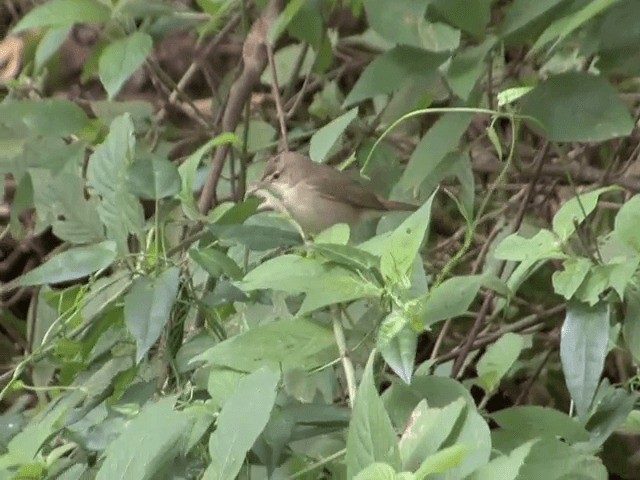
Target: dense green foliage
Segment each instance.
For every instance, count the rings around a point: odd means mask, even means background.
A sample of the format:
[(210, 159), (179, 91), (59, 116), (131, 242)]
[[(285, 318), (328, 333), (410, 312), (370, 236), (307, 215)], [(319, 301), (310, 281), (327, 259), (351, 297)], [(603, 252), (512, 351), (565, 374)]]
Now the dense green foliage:
[[(1, 286), (5, 304), (0, 317), (0, 479), (300, 478), (502, 480), (639, 478), (631, 454), (640, 434), (636, 371), (640, 356), (640, 191), (636, 123), (639, 116), (640, 3), (636, 0), (288, 0), (271, 20), (263, 15), (278, 1), (49, 0), (16, 17), (10, 32), (25, 41), (21, 74), (3, 85), (0, 107), (0, 161), (10, 208), (2, 236), (14, 239), (15, 251), (29, 251), (34, 238), (48, 238), (43, 261), (27, 263)], [(265, 161), (279, 146), (278, 118), (286, 122), (289, 146), (317, 161), (358, 167), (380, 193), (422, 206), (411, 214), (396, 212), (364, 228), (362, 240), (341, 224), (305, 240), (284, 216), (256, 212), (258, 200), (242, 198), (247, 184), (260, 177)], [(98, 32), (79, 71), (80, 99), (65, 82), (60, 51), (76, 24), (92, 24)], [(238, 74), (241, 45), (244, 68), (263, 53), (262, 39), (274, 50), (273, 69), (262, 66), (250, 103), (235, 112), (242, 121), (229, 130), (234, 89), (247, 78)], [(183, 31), (197, 44), (177, 79), (163, 69), (161, 42)], [(158, 103), (136, 97), (132, 83), (142, 74)], [(226, 42), (235, 57), (207, 66), (207, 55)], [(17, 292), (30, 299), (23, 316), (7, 302)], [(205, 94), (188, 87), (194, 73), (201, 70)], [(286, 119), (274, 108), (274, 89), (283, 94)], [(209, 209), (200, 192), (211, 194), (213, 208)]]

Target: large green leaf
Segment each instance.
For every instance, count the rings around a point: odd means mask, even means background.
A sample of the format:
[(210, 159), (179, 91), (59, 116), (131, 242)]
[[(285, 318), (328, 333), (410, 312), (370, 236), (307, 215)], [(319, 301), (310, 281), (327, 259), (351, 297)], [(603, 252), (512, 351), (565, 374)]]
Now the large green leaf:
[(135, 144), (134, 128), (130, 114), (126, 114), (115, 118), (111, 124), (109, 134), (103, 143), (97, 147), (89, 160), (87, 171), (87, 184), (100, 198), (98, 214), (107, 230), (107, 237), (116, 241), (121, 254), (128, 252), (128, 238), (130, 234), (138, 235), (141, 240), (144, 224), (144, 217), (142, 207), (139, 201), (129, 190), (127, 179), (127, 169), (133, 160)]
[[(580, 72), (569, 72), (553, 76), (538, 85), (522, 99), (522, 113), (538, 120), (544, 128), (544, 135), (548, 140), (560, 142), (597, 142), (631, 134), (633, 127), (633, 121), (626, 106), (622, 102), (617, 91), (602, 77)], [(539, 128), (535, 122), (530, 125), (535, 129)]]
[(596, 208), (600, 195), (610, 191), (619, 190), (621, 187), (613, 186), (599, 188), (585, 194), (579, 194), (565, 203), (556, 213), (552, 223), (554, 232), (559, 236), (562, 241), (566, 241), (576, 230), (576, 225), (580, 225), (591, 212)]
[(486, 40), (479, 45), (467, 48), (456, 53), (452, 60), (446, 75), (447, 80), (452, 90), (457, 96), (466, 101), (469, 97), (474, 87), (482, 77), (486, 69), (485, 59), (496, 43), (496, 37), (490, 35)]
[(114, 97), (120, 90), (124, 84), (130, 77), (143, 63), (151, 51), (153, 46), (153, 41), (150, 35), (142, 32), (135, 32), (127, 37), (112, 42), (105, 48), (100, 56), (99, 63), (99, 77), (107, 92), (110, 99)]
[(431, 208), (435, 192), (424, 204), (401, 223), (385, 240), (385, 249), (381, 257), (380, 270), (386, 281), (391, 284), (406, 283), (414, 263), (415, 258), (423, 242), (431, 217)]
[[(78, 244), (98, 242), (104, 240), (105, 236), (104, 227), (96, 214), (97, 200), (94, 196), (86, 199), (85, 185), (80, 175), (64, 172), (53, 176), (50, 170), (40, 169), (31, 169), (30, 176), (33, 180), (34, 192), (34, 204), (38, 217), (38, 228), (43, 228), (47, 225), (51, 225), (54, 234), (62, 240)], [(84, 156), (84, 150), (78, 150), (79, 155)]]
[(174, 410), (175, 398), (167, 397), (157, 402), (145, 405), (137, 416), (124, 425), (124, 429), (117, 438), (107, 449), (105, 453), (105, 459), (96, 476), (97, 480), (123, 479), (138, 480), (156, 478), (161, 474), (161, 469), (180, 453), (180, 444), (179, 440), (191, 423), (189, 417), (185, 414)]
[(475, 0), (471, 3), (466, 0), (431, 0), (431, 7), (451, 24), (476, 37), (481, 37), (484, 35), (486, 26), (490, 19), (490, 11), (492, 0)]
[(448, 54), (429, 52), (418, 48), (405, 46), (399, 46), (380, 55), (368, 65), (362, 73), (345, 100), (343, 106), (348, 106), (381, 94), (388, 94), (397, 90), (409, 80), (418, 79), (426, 79), (435, 74), (439, 66), (448, 58)]
[(236, 478), (245, 460), (245, 456), (267, 424), (276, 399), (276, 388), (280, 379), (279, 375), (263, 367), (240, 381), (235, 391), (224, 405), (217, 419), (216, 428), (209, 440), (209, 453), (211, 457), (211, 462), (203, 478), (224, 480)]
[(357, 116), (358, 112), (358, 108), (356, 107), (336, 118), (316, 132), (312, 137), (310, 141), (310, 145), (309, 156), (316, 162), (323, 162), (330, 150), (349, 125)]
[(210, 365), (227, 367), (240, 371), (251, 372), (263, 366), (267, 366), (284, 371), (296, 369), (310, 370), (326, 363), (337, 357), (337, 351), (331, 330), (303, 318), (276, 321), (255, 327), (245, 332), (230, 338), (214, 346), (192, 360), (193, 363), (203, 361)]
[(175, 165), (167, 159), (162, 157), (154, 156), (150, 159), (135, 161), (130, 167), (127, 178), (130, 191), (141, 198), (152, 200), (157, 200), (174, 195), (180, 192), (181, 184), (181, 178)]
[(521, 477), (518, 476), (519, 471), (523, 464), (532, 447), (535, 442), (535, 440), (523, 444), (510, 452), (506, 455), (496, 456), (491, 461), (474, 472), (467, 480), (494, 480), (498, 478), (502, 480), (516, 480)]
[(373, 376), (374, 351), (370, 356), (357, 392), (353, 408), (353, 413), (348, 432), (346, 457), (347, 473), (347, 478), (352, 478), (371, 464), (378, 462), (387, 463), (398, 471), (401, 464), (396, 435), (383, 403), (378, 395)]
[(614, 231), (617, 238), (640, 254), (640, 230), (638, 227), (640, 224), (640, 195), (635, 195), (624, 204), (616, 216)]
[(136, 361), (140, 362), (159, 337), (170, 317), (172, 308), (178, 291), (180, 270), (176, 266), (161, 273), (157, 278), (143, 277), (135, 279), (129, 292), (124, 297), (124, 318), (128, 329), (136, 340)]
[(452, 112), (445, 114), (437, 120), (420, 141), (413, 152), (401, 179), (399, 185), (406, 190), (417, 187), (437, 169), (441, 162), (447, 159), (447, 154), (458, 149), (461, 138), (473, 119), (472, 114)]
[(567, 314), (561, 331), (560, 350), (560, 356), (567, 386), (579, 417), (585, 418), (597, 388), (604, 365), (604, 361), (608, 350), (610, 309), (608, 303), (602, 302), (594, 307), (590, 307), (571, 301), (567, 306)]
[(426, 295), (426, 300), (422, 308), (422, 317), (425, 328), (439, 321), (450, 318), (454, 318), (465, 313), (475, 298), (483, 281), (482, 276), (478, 275), (472, 275), (470, 276), (458, 276), (450, 278), (434, 288)]
[(17, 281), (17, 285), (22, 286), (40, 285), (63, 282), (78, 279), (104, 269), (111, 265), (117, 256), (114, 242), (106, 241), (98, 244), (70, 249), (54, 256), (43, 264), (20, 277)]
[(30, 136), (66, 137), (71, 134), (78, 134), (89, 122), (88, 118), (80, 107), (70, 101), (49, 99), (44, 101), (22, 100), (5, 101), (0, 106), (0, 116), (2, 124), (13, 125), (21, 125), (25, 126)]
[(102, 23), (108, 21), (111, 15), (110, 8), (102, 2), (95, 0), (51, 0), (39, 5), (22, 18), (14, 28), (13, 32), (52, 26), (57, 27), (66, 26), (70, 26), (76, 23)]
[(514, 363), (518, 358), (524, 346), (524, 341), (522, 336), (512, 333), (508, 333), (499, 338), (494, 344), (490, 345), (477, 363), (477, 368), (478, 376), (477, 383), (488, 393), (493, 392)]
[(425, 399), (421, 400), (412, 412), (409, 422), (403, 432), (399, 445), (403, 468), (407, 470), (416, 470), (427, 457), (436, 453), (442, 446), (453, 430), (460, 417), (465, 414), (466, 401), (460, 398), (443, 407), (428, 407)]
[(410, 383), (414, 366), (418, 339), (418, 333), (409, 325), (404, 318), (394, 318), (397, 312), (394, 312), (382, 322), (380, 329), (381, 333), (389, 323), (393, 322), (400, 327), (400, 331), (390, 333), (391, 338), (381, 342), (381, 334), (379, 333), (377, 347), (385, 361), (394, 372), (406, 383)]
[(422, 46), (420, 37), (421, 31), (420, 27), (424, 25), (424, 17), (430, 0), (395, 0), (391, 2), (384, 0), (364, 0), (363, 3), (367, 16), (368, 21), (371, 28), (384, 38), (394, 43), (414, 46), (418, 47)]

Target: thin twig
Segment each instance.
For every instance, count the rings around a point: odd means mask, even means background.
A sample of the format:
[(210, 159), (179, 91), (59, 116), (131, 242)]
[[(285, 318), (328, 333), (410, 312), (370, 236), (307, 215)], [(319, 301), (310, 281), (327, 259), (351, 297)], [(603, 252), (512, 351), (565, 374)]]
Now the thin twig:
[(271, 88), (274, 99), (281, 136), (281, 146), (284, 151), (289, 151), (289, 148), (287, 136), (287, 131), (285, 121), (285, 116), (282, 104), (279, 85), (277, 77), (277, 71), (274, 58), (272, 46), (267, 41), (266, 45), (267, 55), (271, 73)]

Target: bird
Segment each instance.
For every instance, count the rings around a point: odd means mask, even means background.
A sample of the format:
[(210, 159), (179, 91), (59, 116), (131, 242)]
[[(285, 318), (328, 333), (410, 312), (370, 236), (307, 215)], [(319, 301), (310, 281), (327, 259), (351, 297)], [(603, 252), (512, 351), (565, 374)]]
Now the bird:
[(277, 211), (289, 215), (300, 228), (305, 236), (314, 235), (338, 223), (346, 223), (352, 228), (363, 221), (375, 218), (392, 211), (415, 211), (418, 206), (407, 203), (385, 199), (362, 185), (349, 175), (328, 165), (315, 162), (305, 155), (290, 151), (286, 151), (270, 158), (267, 162), (262, 178), (247, 189), (246, 196), (255, 196), (262, 199), (257, 211)]

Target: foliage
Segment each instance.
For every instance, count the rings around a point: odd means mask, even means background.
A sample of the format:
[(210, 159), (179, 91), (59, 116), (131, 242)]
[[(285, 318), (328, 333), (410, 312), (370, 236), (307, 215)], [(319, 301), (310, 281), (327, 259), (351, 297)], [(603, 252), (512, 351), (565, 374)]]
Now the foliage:
[[(0, 322), (0, 479), (172, 478), (536, 479), (637, 477), (632, 464), (619, 462), (623, 437), (638, 434), (637, 377), (631, 374), (640, 360), (639, 216), (640, 182), (635, 174), (619, 175), (637, 161), (637, 87), (640, 8), (635, 0), (512, 0), (413, 0), (287, 1), (266, 35), (275, 50), (276, 80), (268, 67), (262, 75), (263, 90), (281, 89), (286, 99), (289, 144), (319, 162), (348, 157), (380, 192), (421, 205), (414, 213), (386, 215), (363, 240), (341, 224), (305, 240), (285, 218), (257, 212), (257, 200), (241, 198), (247, 182), (257, 179), (278, 138), (276, 108), (252, 105), (242, 125), (227, 130), (215, 121), (240, 77), (233, 67), (219, 70), (205, 110), (199, 109), (186, 86), (163, 71), (156, 59), (162, 42), (179, 30), (197, 34), (198, 53), (188, 63), (210, 75), (201, 59), (209, 42), (215, 46), (232, 30), (243, 34), (244, 52), (258, 49), (240, 20), (254, 20), (276, 2), (209, 1), (173, 2), (50, 0), (26, 12), (11, 29), (30, 43), (19, 78), (8, 81), (0, 108), (0, 166), (14, 185), (4, 234), (25, 243), (50, 231), (56, 240), (43, 263), (4, 283), (1, 293), (32, 292), (26, 325), (5, 307)], [(48, 98), (59, 51), (73, 26), (80, 23), (99, 25), (99, 36), (82, 67), (82, 80), (99, 86), (101, 101)], [(131, 82), (143, 70), (165, 103), (159, 108), (129, 96)], [(231, 152), (214, 186), (217, 202), (211, 210), (201, 208), (199, 192), (208, 190), (217, 152)], [(174, 154), (183, 137), (195, 138), (187, 155)], [(336, 23), (336, 17), (356, 20), (352, 29)]]

